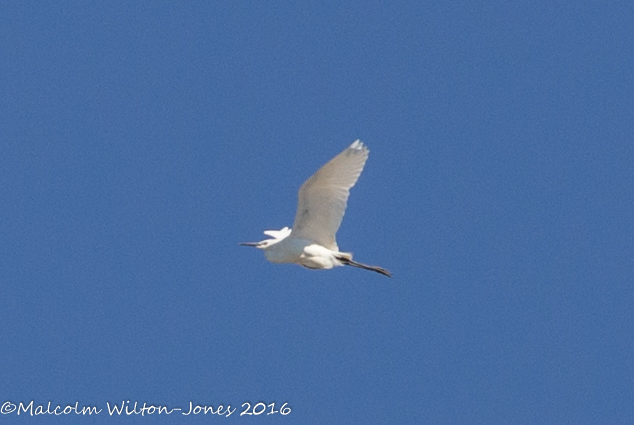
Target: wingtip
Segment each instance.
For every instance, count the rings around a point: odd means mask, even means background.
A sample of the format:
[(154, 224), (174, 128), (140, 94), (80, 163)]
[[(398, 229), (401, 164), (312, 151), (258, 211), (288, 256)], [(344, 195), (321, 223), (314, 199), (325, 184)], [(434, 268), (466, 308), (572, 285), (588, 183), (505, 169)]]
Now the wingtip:
[(358, 139), (352, 143), (349, 147), (349, 149), (362, 150), (368, 150), (367, 146), (359, 139)]

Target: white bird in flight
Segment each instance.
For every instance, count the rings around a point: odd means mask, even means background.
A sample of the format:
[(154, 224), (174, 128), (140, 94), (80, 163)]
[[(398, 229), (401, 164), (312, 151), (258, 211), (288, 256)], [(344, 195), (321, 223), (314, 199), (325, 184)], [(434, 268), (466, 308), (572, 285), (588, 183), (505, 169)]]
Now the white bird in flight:
[(381, 267), (366, 265), (353, 261), (351, 253), (339, 251), (335, 236), (344, 215), (350, 190), (356, 183), (368, 158), (369, 149), (358, 139), (346, 149), (327, 163), (303, 184), (299, 191), (299, 202), (292, 230), (286, 227), (280, 230), (268, 230), (263, 233), (274, 238), (256, 242), (240, 243), (239, 245), (255, 247), (264, 250), (265, 257), (272, 263), (293, 263), (312, 269), (330, 269), (336, 266), (351, 266), (373, 271), (391, 277), (391, 273)]

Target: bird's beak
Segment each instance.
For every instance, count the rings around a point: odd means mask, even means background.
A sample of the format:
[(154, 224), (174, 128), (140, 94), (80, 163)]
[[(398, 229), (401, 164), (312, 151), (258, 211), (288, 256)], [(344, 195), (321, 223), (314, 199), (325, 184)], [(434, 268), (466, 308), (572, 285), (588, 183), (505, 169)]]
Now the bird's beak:
[(240, 243), (237, 245), (243, 246), (258, 247), (259, 243), (257, 242), (246, 242), (244, 243)]

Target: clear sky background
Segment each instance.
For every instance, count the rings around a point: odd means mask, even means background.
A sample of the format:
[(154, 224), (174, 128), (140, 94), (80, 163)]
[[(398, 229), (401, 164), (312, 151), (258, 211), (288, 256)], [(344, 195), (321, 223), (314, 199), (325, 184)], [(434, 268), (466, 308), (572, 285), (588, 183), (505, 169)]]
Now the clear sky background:
[[(0, 10), (0, 402), (96, 406), (104, 411), (93, 418), (62, 417), (56, 423), (133, 423), (442, 424), (630, 424), (634, 422), (634, 11), (631, 2), (540, 0), (532, 2), (423, 1), (409, 2), (5, 2)], [(262, 253), (236, 243), (263, 239), (262, 231), (293, 225), (298, 187), (319, 167), (359, 137), (370, 147), (370, 159), (352, 195), (337, 241), (359, 261), (391, 269), (393, 278), (350, 267), (323, 272), (267, 263)], [(127, 401), (189, 409), (189, 403), (239, 407), (230, 418), (169, 416), (111, 418), (105, 404)], [(243, 402), (289, 404), (290, 415), (238, 416)], [(0, 415), (0, 422), (26, 424), (35, 420), (14, 414)]]

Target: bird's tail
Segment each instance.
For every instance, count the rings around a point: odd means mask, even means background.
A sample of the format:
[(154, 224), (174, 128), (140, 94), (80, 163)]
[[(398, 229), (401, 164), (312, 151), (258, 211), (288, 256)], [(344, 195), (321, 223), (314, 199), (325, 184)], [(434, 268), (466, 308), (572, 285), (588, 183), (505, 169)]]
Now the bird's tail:
[(344, 255), (339, 255), (337, 258), (342, 264), (354, 267), (360, 268), (377, 272), (386, 276), (391, 277), (391, 273), (387, 270), (383, 268), (376, 266), (367, 265), (353, 261), (351, 254), (345, 253), (339, 253)]

